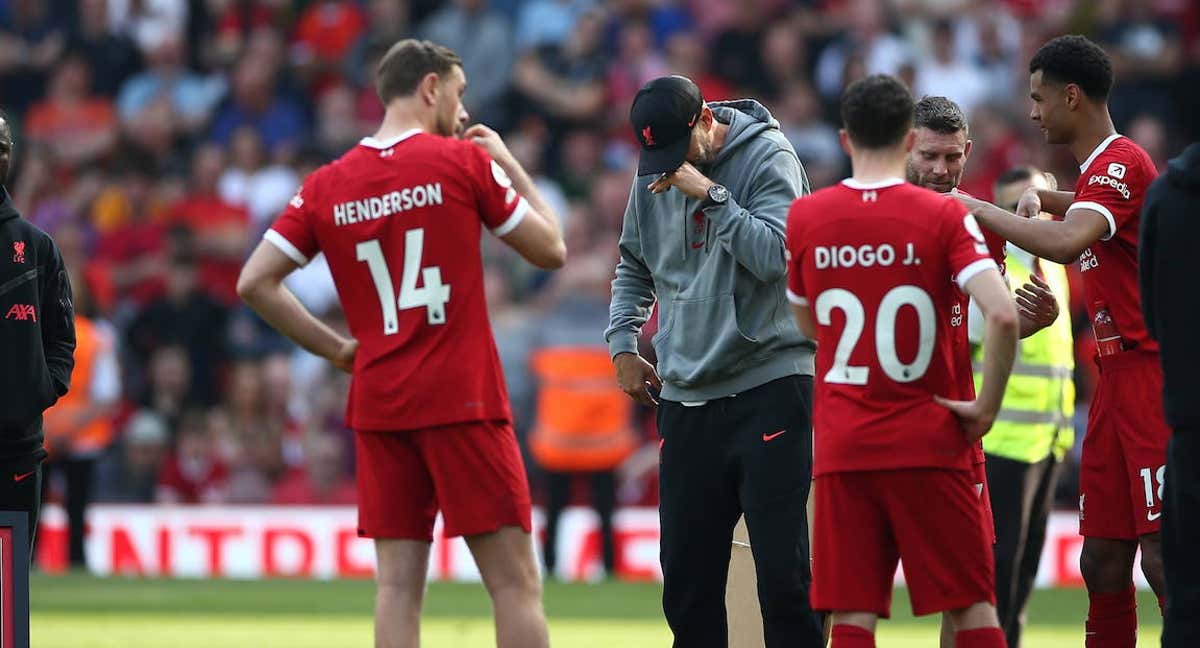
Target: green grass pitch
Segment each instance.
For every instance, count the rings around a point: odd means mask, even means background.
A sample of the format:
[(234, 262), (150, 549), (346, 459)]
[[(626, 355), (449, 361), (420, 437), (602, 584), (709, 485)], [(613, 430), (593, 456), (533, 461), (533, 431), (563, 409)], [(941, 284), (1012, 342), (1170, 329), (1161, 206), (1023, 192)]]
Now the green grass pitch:
[[(216, 581), (105, 579), (82, 575), (55, 577), (35, 574), (31, 586), (31, 647), (39, 648), (371, 648), (373, 585), (367, 581)], [(659, 610), (660, 587), (653, 584), (606, 583), (594, 585), (547, 583), (546, 606), (550, 621), (552, 646), (559, 648), (669, 647), (671, 638)], [(489, 602), (480, 584), (432, 584), (426, 600), (422, 645), (431, 648), (485, 648), (494, 645)], [(1065, 648), (1082, 646), (1086, 594), (1080, 590), (1047, 590), (1034, 593), (1025, 648)], [(899, 589), (893, 605), (894, 620), (882, 623), (877, 640), (881, 648), (929, 648), (937, 646), (937, 618), (912, 619), (904, 591)], [(1140, 647), (1157, 646), (1161, 623), (1155, 599), (1145, 591), (1139, 595)]]

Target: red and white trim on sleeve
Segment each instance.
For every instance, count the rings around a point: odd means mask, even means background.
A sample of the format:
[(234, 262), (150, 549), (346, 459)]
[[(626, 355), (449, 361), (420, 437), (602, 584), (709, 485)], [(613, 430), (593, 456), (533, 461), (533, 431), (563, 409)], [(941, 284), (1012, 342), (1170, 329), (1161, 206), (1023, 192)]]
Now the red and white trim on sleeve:
[(1105, 217), (1108, 223), (1109, 230), (1107, 234), (1101, 237), (1101, 240), (1109, 240), (1117, 233), (1117, 227), (1114, 216), (1110, 210), (1102, 204), (1092, 201), (1079, 201), (1071, 204), (1067, 209), (1067, 213), (1077, 209), (1089, 209), (1098, 212)]
[(491, 230), (494, 235), (498, 237), (502, 237), (513, 231), (525, 217), (530, 207), (524, 197), (519, 197), (517, 203), (509, 217), (501, 224)]
[(965, 290), (965, 286), (970, 280), (980, 273), (990, 269), (994, 269), (998, 270), (998, 267), (994, 261), (990, 259), (980, 259), (969, 264), (959, 272), (955, 279), (956, 284)]
[(262, 238), (271, 243), (301, 267), (305, 266), (310, 260), (290, 241), (280, 233), (272, 229), (267, 229)]

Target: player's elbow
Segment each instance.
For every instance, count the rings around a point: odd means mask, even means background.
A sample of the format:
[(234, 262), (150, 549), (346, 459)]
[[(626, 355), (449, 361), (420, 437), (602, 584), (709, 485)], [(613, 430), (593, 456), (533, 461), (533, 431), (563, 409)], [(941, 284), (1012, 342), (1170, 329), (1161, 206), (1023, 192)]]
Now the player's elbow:
[(1016, 337), (1018, 333), (1020, 323), (1017, 311), (1015, 305), (1010, 301), (1000, 306), (993, 308), (986, 314), (986, 320), (990, 328), (1002, 335)]
[(555, 270), (561, 268), (566, 264), (567, 252), (565, 244), (562, 240), (559, 240), (545, 249), (534, 259), (529, 260), (538, 267), (545, 270)]
[(240, 273), (236, 285), (236, 291), (239, 297), (244, 303), (253, 306), (261, 294), (267, 282), (262, 274), (254, 271), (248, 267), (244, 267)]

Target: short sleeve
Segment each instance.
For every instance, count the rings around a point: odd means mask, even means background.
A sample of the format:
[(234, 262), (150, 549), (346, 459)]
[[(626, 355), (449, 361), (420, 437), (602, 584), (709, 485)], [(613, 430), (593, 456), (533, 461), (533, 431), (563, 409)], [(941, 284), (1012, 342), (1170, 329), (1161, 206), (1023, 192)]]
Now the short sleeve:
[(1067, 210), (1068, 213), (1077, 209), (1089, 209), (1100, 213), (1108, 221), (1108, 231), (1100, 240), (1108, 240), (1115, 236), (1116, 232), (1137, 215), (1139, 210), (1134, 208), (1130, 186), (1130, 176), (1138, 173), (1140, 168), (1133, 160), (1125, 160), (1125, 156), (1118, 155), (1111, 145), (1108, 151), (1081, 176), (1074, 200)]
[(506, 172), (479, 146), (470, 143), (472, 173), (470, 174), (476, 192), (478, 209), (483, 222), (496, 237), (505, 236), (516, 228), (528, 212), (529, 206), (526, 200), (518, 194)]
[(315, 232), (313, 213), (315, 201), (314, 176), (310, 176), (287, 204), (283, 212), (264, 234), (264, 239), (274, 245), (300, 266), (304, 266), (320, 251)]
[(802, 265), (804, 258), (804, 248), (803, 244), (805, 237), (802, 231), (804, 226), (803, 217), (804, 208), (801, 203), (803, 198), (793, 202), (788, 214), (786, 232), (786, 253), (788, 277), (787, 290), (787, 298), (791, 303), (801, 306), (805, 306), (809, 304), (803, 284)]
[(957, 285), (962, 289), (975, 275), (990, 269), (998, 269), (996, 262), (992, 258), (982, 231), (975, 218), (958, 201), (946, 201), (944, 208), (943, 239), (946, 247), (951, 273)]

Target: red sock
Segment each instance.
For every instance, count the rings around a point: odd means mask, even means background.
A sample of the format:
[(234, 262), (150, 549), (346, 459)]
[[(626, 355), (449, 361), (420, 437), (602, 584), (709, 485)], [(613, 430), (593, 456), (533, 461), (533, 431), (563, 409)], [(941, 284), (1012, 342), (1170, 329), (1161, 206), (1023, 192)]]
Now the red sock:
[(955, 636), (955, 648), (1007, 648), (1006, 639), (1002, 630), (997, 627), (991, 627), (959, 631)]
[(1137, 625), (1135, 589), (1132, 585), (1129, 589), (1117, 592), (1099, 593), (1089, 593), (1089, 609), (1086, 624), (1086, 633), (1085, 644), (1086, 648), (1134, 648), (1136, 644)]
[(857, 626), (846, 624), (838, 624), (833, 626), (832, 631), (832, 635), (831, 648), (876, 648), (875, 639), (873, 634), (865, 629)]

